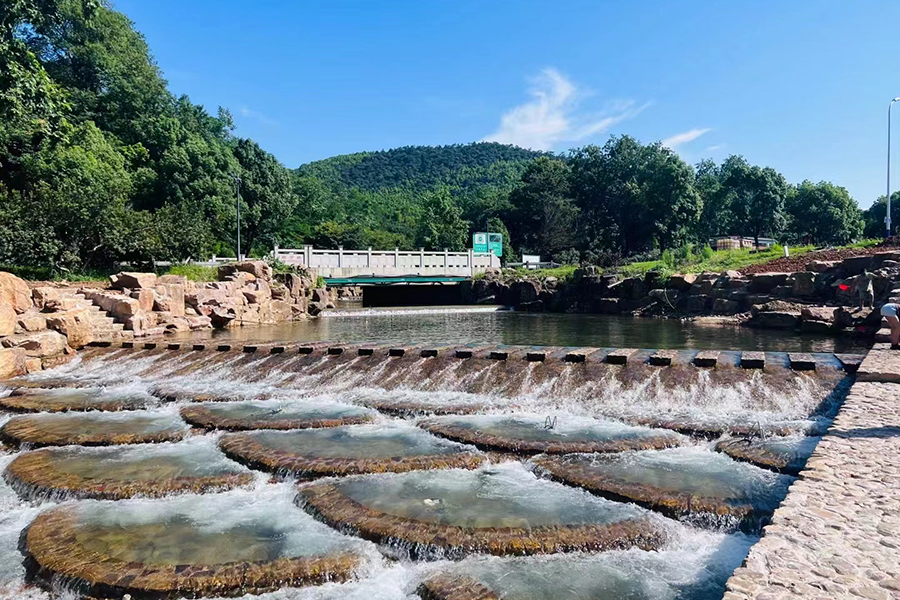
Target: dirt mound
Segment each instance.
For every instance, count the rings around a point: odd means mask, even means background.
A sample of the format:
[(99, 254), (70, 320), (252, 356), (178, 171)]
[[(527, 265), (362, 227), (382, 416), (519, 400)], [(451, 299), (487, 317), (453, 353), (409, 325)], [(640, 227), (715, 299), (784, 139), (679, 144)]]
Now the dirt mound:
[(775, 272), (791, 272), (804, 271), (808, 262), (813, 261), (839, 261), (849, 257), (868, 256), (890, 251), (900, 251), (900, 244), (862, 248), (824, 249), (786, 258), (778, 258), (768, 262), (749, 266), (739, 270), (743, 274), (751, 274)]

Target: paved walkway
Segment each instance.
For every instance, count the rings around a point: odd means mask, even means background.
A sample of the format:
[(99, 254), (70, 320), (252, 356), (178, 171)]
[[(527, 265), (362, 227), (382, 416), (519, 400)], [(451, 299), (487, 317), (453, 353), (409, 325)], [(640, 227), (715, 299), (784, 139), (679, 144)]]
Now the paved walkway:
[(743, 567), (736, 570), (728, 583), (724, 600), (778, 600), (864, 598), (879, 600), (900, 600), (900, 352), (884, 349), (885, 345), (877, 345), (861, 364), (858, 378), (829, 432), (818, 445), (807, 466), (764, 532), (764, 537), (752, 547)]

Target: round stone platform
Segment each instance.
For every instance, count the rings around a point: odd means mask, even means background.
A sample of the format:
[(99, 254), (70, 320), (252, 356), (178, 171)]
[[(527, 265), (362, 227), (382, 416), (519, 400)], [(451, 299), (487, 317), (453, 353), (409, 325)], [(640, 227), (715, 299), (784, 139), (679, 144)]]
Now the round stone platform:
[(239, 430), (274, 429), (284, 430), (291, 429), (319, 428), (364, 423), (372, 420), (373, 413), (366, 409), (350, 405), (339, 404), (307, 403), (300, 401), (256, 401), (213, 403), (184, 406), (180, 411), (182, 418), (190, 424), (208, 429)]
[(466, 446), (440, 439), (412, 426), (397, 423), (390, 425), (356, 425), (331, 428), (288, 431), (262, 431), (230, 434), (222, 437), (218, 445), (228, 457), (254, 468), (306, 478), (367, 473), (398, 472), (422, 469), (477, 468), (486, 458)]
[(762, 517), (777, 508), (793, 478), (734, 461), (725, 456), (697, 447), (687, 447), (670, 450), (603, 455), (574, 454), (560, 457), (543, 456), (535, 458), (534, 463), (557, 479), (614, 500), (630, 501), (675, 517), (686, 515), (731, 517), (740, 520)]
[(15, 390), (8, 396), (0, 398), (0, 409), (16, 412), (39, 412), (100, 411), (138, 410), (155, 404), (155, 399), (148, 395), (104, 390), (93, 388), (60, 388), (48, 389), (20, 388)]
[(268, 398), (271, 392), (258, 390), (253, 392), (246, 390), (225, 390), (218, 386), (213, 387), (208, 385), (200, 385), (196, 386), (167, 384), (161, 383), (153, 386), (150, 390), (150, 394), (164, 401), (177, 402), (230, 402), (254, 399), (261, 400)]
[(434, 434), (461, 442), (470, 443), (486, 450), (495, 450), (525, 454), (589, 452), (616, 452), (639, 449), (656, 449), (677, 446), (682, 442), (679, 436), (667, 431), (631, 426), (613, 421), (605, 421), (576, 417), (543, 417), (536, 415), (474, 415), (468, 416), (444, 417), (424, 420), (419, 423), (420, 427)]
[(373, 391), (352, 397), (352, 401), (387, 414), (405, 417), (410, 417), (430, 415), (461, 415), (481, 413), (492, 407), (490, 401), (483, 396), (461, 393), (432, 391), (428, 392), (409, 390), (385, 390), (377, 392)]
[(100, 597), (168, 598), (210, 596), (229, 596), (263, 592), (285, 587), (346, 580), (360, 563), (360, 543), (330, 530), (289, 505), (289, 500), (275, 503), (249, 493), (239, 496), (188, 496), (166, 501), (131, 501), (126, 504), (87, 501), (42, 512), (29, 526), (24, 543), (25, 561), (39, 582), (49, 585), (62, 577), (82, 595)]
[(801, 471), (821, 438), (817, 437), (797, 436), (788, 437), (770, 437), (765, 439), (755, 438), (736, 438), (720, 441), (716, 446), (716, 450), (736, 459), (781, 473), (796, 475)]
[(177, 441), (185, 437), (189, 428), (176, 416), (146, 411), (126, 411), (115, 413), (104, 413), (100, 412), (22, 415), (13, 417), (0, 430), (0, 441), (15, 446), (26, 444), (34, 446), (91, 445), (109, 445)]
[(653, 549), (661, 546), (665, 536), (638, 508), (608, 501), (537, 478), (519, 463), (505, 463), (495, 467), (477, 470), (422, 471), (395, 475), (374, 475), (301, 486), (298, 502), (311, 513), (333, 526), (422, 558), (457, 557), (471, 553), (487, 553), (497, 555), (523, 555), (573, 551), (596, 551), (634, 547)]
[(199, 493), (219, 491), (250, 484), (254, 478), (252, 473), (228, 460), (204, 439), (176, 444), (163, 444), (146, 446), (90, 448), (74, 446), (42, 449), (21, 454), (9, 464), (3, 474), (4, 479), (25, 499), (51, 499), (61, 497), (89, 498), (114, 500), (137, 496), (158, 497), (184, 492)]

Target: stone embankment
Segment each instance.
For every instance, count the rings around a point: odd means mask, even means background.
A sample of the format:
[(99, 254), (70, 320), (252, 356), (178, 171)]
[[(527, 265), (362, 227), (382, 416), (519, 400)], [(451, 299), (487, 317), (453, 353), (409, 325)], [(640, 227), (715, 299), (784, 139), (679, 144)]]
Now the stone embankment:
[(331, 290), (314, 289), (311, 277), (293, 273), (273, 275), (271, 268), (264, 261), (245, 261), (219, 267), (217, 282), (192, 282), (182, 276), (124, 272), (111, 276), (109, 288), (41, 285), (32, 289), (25, 281), (5, 272), (0, 272), (0, 379), (57, 366), (69, 360), (77, 349), (96, 341), (119, 341), (201, 329), (272, 324), (306, 318), (334, 306)]
[(531, 311), (687, 316), (718, 315), (732, 318), (751, 326), (829, 333), (866, 327), (877, 329), (881, 317), (870, 309), (858, 310), (855, 292), (859, 276), (867, 272), (872, 278), (876, 303), (900, 298), (900, 251), (892, 251), (847, 258), (840, 261), (810, 261), (803, 272), (744, 274), (737, 271), (719, 273), (681, 274), (664, 279), (659, 273), (651, 271), (644, 276), (621, 279), (614, 275), (600, 274), (590, 267), (578, 270), (570, 281), (560, 281), (553, 277), (511, 279), (496, 271), (490, 272), (482, 279), (465, 284), (464, 296), (469, 303), (491, 302), (513, 306), (518, 310)]
[(866, 598), (874, 600), (900, 599), (900, 352), (886, 349), (886, 344), (877, 344), (860, 366), (858, 377), (829, 431), (819, 444), (771, 522), (763, 531), (763, 537), (751, 550), (742, 568), (737, 569), (729, 581), (725, 600), (794, 600), (828, 598)]

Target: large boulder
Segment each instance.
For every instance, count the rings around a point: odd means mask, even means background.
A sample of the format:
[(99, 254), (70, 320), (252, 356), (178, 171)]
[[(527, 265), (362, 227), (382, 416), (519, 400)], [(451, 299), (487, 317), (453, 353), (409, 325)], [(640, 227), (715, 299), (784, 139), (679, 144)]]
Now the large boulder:
[(137, 300), (141, 311), (148, 312), (153, 311), (155, 300), (155, 291), (151, 288), (140, 288), (131, 292), (131, 298)]
[(668, 287), (682, 292), (690, 289), (697, 279), (697, 276), (692, 274), (675, 274), (670, 277), (668, 281)]
[(69, 346), (73, 348), (80, 348), (85, 346), (91, 342), (94, 338), (93, 326), (89, 316), (90, 312), (83, 308), (82, 310), (72, 311), (64, 313), (57, 313), (47, 318), (47, 327), (56, 331), (66, 336)]
[(796, 297), (801, 297), (810, 296), (814, 294), (816, 290), (815, 281), (815, 273), (808, 271), (798, 272), (793, 275), (792, 295)]
[(45, 358), (57, 356), (66, 352), (68, 348), (66, 337), (56, 331), (50, 330), (41, 332), (18, 334), (3, 338), (2, 343), (3, 347), (10, 348), (19, 348), (25, 351), (25, 356)]
[(11, 335), (15, 332), (17, 320), (17, 315), (12, 305), (4, 300), (0, 299), (0, 336)]
[(838, 263), (838, 261), (824, 261), (814, 260), (807, 263), (805, 268), (808, 271), (816, 273), (824, 273), (828, 271), (833, 269)]
[(832, 324), (836, 322), (839, 308), (833, 307), (819, 307), (810, 306), (801, 308), (801, 316), (804, 321), (820, 321), (827, 322)]
[(787, 273), (760, 273), (752, 276), (749, 286), (750, 293), (770, 293), (778, 287), (786, 284), (789, 275)]
[(26, 373), (26, 362), (27, 358), (24, 350), (20, 348), (0, 348), (0, 379), (6, 379)]
[(859, 275), (866, 270), (872, 269), (874, 264), (874, 259), (870, 256), (858, 256), (856, 257), (849, 257), (842, 260), (840, 264), (841, 268), (848, 274), (851, 276)]
[(713, 308), (713, 313), (720, 315), (732, 315), (738, 312), (739, 307), (739, 303), (735, 301), (722, 298), (718, 298), (714, 301)]
[(272, 275), (272, 271), (270, 266), (264, 261), (256, 260), (254, 261), (245, 261), (223, 265), (218, 268), (218, 279), (223, 280), (238, 272), (246, 272), (251, 274), (260, 279), (271, 279)]
[(533, 280), (521, 280), (513, 283), (511, 287), (511, 293), (514, 305), (516, 306), (538, 300), (541, 290), (540, 284)]
[(120, 273), (110, 276), (111, 284), (114, 289), (152, 289), (156, 284), (158, 276), (154, 273), (121, 272)]
[(61, 297), (61, 292), (60, 288), (45, 286), (33, 288), (32, 292), (33, 304), (39, 310), (44, 310), (47, 303)]
[(47, 329), (47, 318), (42, 314), (35, 312), (30, 312), (19, 316), (17, 320), (17, 329), (21, 330), (21, 332), (35, 332)]
[(155, 293), (154, 310), (162, 312), (169, 312), (175, 317), (185, 317), (185, 283), (175, 281), (167, 282), (159, 281), (155, 289)]
[(776, 311), (769, 311), (767, 312), (758, 312), (748, 323), (749, 325), (760, 328), (781, 329), (792, 329), (796, 328), (800, 320), (800, 312)]
[(25, 281), (7, 272), (0, 271), (0, 302), (5, 302), (11, 305), (17, 314), (21, 314), (29, 310), (33, 307), (31, 291), (28, 287)]

